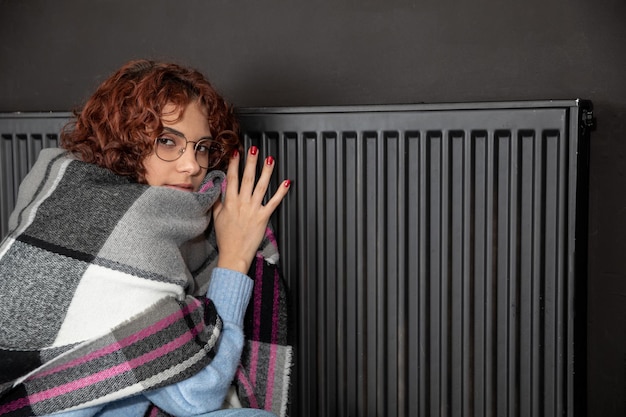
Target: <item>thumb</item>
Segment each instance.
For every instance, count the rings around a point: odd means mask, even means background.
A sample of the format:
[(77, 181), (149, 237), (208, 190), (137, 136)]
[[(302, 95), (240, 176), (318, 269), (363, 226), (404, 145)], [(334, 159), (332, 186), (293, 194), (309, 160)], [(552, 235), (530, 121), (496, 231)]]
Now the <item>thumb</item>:
[(218, 198), (214, 204), (212, 208), (212, 213), (214, 221), (215, 219), (219, 214), (223, 208), (223, 204), (221, 200), (221, 198)]

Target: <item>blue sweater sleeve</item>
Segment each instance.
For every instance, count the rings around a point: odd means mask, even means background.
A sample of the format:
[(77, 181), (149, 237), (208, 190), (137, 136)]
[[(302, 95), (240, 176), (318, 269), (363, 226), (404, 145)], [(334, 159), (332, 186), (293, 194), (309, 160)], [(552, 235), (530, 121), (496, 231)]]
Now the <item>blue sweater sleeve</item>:
[(145, 393), (146, 397), (157, 406), (170, 414), (181, 417), (191, 416), (219, 409), (222, 405), (239, 363), (244, 342), (243, 321), (245, 313), (253, 288), (253, 281), (245, 275), (238, 272), (221, 268), (215, 268), (213, 272), (207, 295), (214, 303), (223, 323), (223, 327), (218, 346), (216, 355), (210, 364), (196, 375), (178, 383), (159, 389)]

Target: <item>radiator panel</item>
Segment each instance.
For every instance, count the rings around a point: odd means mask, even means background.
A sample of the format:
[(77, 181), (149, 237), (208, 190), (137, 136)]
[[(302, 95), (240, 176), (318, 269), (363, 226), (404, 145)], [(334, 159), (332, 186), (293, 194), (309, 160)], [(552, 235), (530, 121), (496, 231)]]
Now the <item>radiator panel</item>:
[[(585, 251), (584, 235), (576, 242), (577, 208), (585, 197), (585, 183), (578, 181), (580, 153), (580, 108), (534, 103), (535, 108), (509, 107), (505, 103), (487, 108), (397, 107), (393, 109), (259, 109), (241, 114), (247, 145), (273, 143), (280, 177), (296, 179), (288, 201), (297, 207), (283, 207), (277, 222), (287, 278), (292, 291), (297, 320), (297, 358), (294, 415), (363, 415), (450, 416), (485, 415), (560, 416), (583, 412), (574, 393), (584, 381), (573, 380), (574, 331), (585, 331), (573, 320), (575, 280), (585, 280), (586, 270), (574, 270), (576, 251)], [(298, 239), (282, 231), (298, 224)]]
[[(588, 133), (580, 123), (589, 103), (567, 101), (552, 102), (258, 109), (242, 109), (239, 113), (246, 147), (255, 144), (261, 149), (261, 156), (274, 155), (278, 165), (270, 187), (274, 190), (285, 177), (295, 182), (274, 220), (292, 305), (295, 354), (291, 416), (369, 416), (580, 416), (584, 381), (574, 376), (583, 374), (584, 358), (576, 355), (584, 323), (575, 320), (577, 284), (586, 279), (585, 259), (586, 145)], [(31, 164), (38, 145), (24, 145), (17, 136), (32, 135), (28, 129), (8, 129), (0, 117), (2, 139), (2, 234), (12, 201), (8, 197)], [(56, 127), (36, 133), (45, 138), (59, 131)]]

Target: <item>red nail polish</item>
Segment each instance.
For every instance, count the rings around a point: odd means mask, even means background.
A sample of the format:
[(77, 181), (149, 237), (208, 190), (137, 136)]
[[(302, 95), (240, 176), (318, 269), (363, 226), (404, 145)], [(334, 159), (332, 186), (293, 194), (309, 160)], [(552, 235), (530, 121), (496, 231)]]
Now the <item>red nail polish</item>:
[(235, 158), (239, 155), (238, 151), (236, 148), (232, 153), (232, 157)]
[(291, 180), (288, 179), (284, 181), (284, 186), (288, 188), (289, 186), (290, 188), (291, 182), (292, 184)]
[(250, 149), (250, 154), (252, 155), (256, 155), (258, 152), (258, 148), (256, 146), (252, 146)]
[(268, 156), (266, 159), (266, 164), (269, 165), (273, 165), (274, 162), (274, 158), (272, 156)]

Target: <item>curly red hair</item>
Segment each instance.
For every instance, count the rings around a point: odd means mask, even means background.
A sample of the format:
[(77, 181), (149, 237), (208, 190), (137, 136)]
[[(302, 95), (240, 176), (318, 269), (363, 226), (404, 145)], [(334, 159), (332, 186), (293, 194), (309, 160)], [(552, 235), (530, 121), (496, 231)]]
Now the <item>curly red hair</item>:
[(232, 106), (223, 99), (199, 71), (171, 63), (160, 63), (147, 60), (136, 60), (126, 64), (101, 84), (82, 109), (74, 112), (74, 118), (61, 132), (61, 146), (82, 160), (109, 169), (119, 175), (130, 177), (138, 182), (145, 183), (144, 159), (153, 152), (154, 139), (163, 131), (162, 117), (165, 104), (174, 104), (179, 112), (195, 99), (205, 108), (208, 121), (213, 137), (223, 143), (227, 151), (225, 159), (215, 168), (225, 170), (228, 157), (235, 149), (242, 150), (237, 132), (239, 127)]

